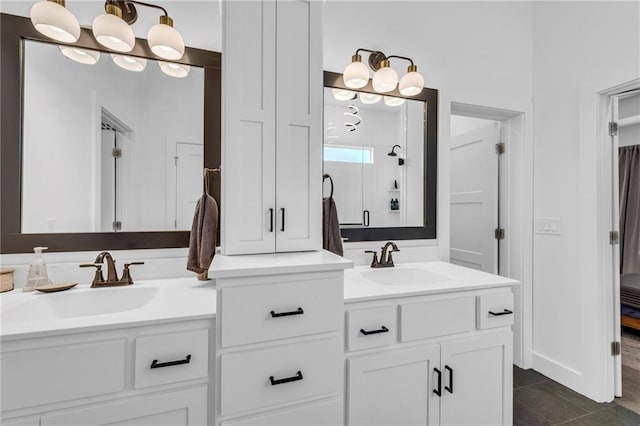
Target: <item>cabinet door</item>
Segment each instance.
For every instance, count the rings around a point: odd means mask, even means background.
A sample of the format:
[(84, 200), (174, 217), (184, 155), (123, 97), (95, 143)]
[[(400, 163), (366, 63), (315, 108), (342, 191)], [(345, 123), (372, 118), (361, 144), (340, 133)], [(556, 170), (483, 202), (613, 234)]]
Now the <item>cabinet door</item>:
[(277, 224), (276, 251), (280, 252), (322, 249), (321, 225), (322, 203), (322, 107), (323, 73), (322, 58), (321, 2), (304, 0), (277, 1), (277, 65), (276, 152), (277, 174), (276, 180)]
[(434, 392), (437, 387), (437, 374), (434, 369), (439, 368), (440, 360), (440, 349), (438, 344), (417, 346), (407, 349), (393, 350), (375, 354), (349, 358), (348, 363), (348, 426), (359, 425), (368, 426), (377, 425), (437, 425), (439, 417), (439, 399)]
[(129, 397), (111, 402), (95, 404), (43, 414), (40, 425), (45, 426), (100, 426), (105, 425), (116, 426), (198, 426), (207, 424), (207, 389), (206, 386), (146, 396)]
[(222, 100), (223, 118), (221, 229), (223, 254), (269, 253), (275, 251), (275, 172), (276, 168), (275, 141), (276, 51), (275, 47), (276, 3), (272, 0), (223, 1), (223, 69), (222, 76), (223, 96)]
[(457, 340), (441, 344), (443, 384), (441, 403), (441, 425), (507, 425), (512, 423), (512, 332), (500, 332)]

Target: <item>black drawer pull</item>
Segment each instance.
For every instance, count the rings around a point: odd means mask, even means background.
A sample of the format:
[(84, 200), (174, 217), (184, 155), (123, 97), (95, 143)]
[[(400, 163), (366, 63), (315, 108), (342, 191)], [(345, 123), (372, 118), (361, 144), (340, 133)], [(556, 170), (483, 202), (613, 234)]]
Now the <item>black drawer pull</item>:
[(433, 391), (437, 396), (441, 397), (442, 383), (442, 376), (441, 372), (438, 368), (434, 368), (434, 370), (437, 374), (437, 389), (434, 389)]
[(280, 379), (275, 379), (274, 376), (270, 376), (269, 379), (272, 386), (302, 380), (303, 376), (300, 370), (298, 371), (297, 371), (296, 375), (291, 377)]
[(171, 361), (162, 363), (158, 362), (158, 360), (153, 360), (150, 367), (151, 369), (167, 367), (184, 364), (189, 364), (191, 359), (191, 355), (189, 353), (184, 360)]
[(452, 394), (453, 392), (453, 370), (447, 365), (445, 365), (445, 371), (446, 369), (449, 373), (449, 386), (445, 386), (444, 389), (450, 393)]
[(495, 313), (497, 312), (489, 311), (489, 315), (493, 316), (497, 316), (508, 315), (513, 314), (513, 311), (506, 309), (504, 309), (503, 312)]
[(304, 313), (303, 309), (299, 306), (295, 311), (276, 313), (274, 310), (270, 311), (270, 314), (272, 318), (273, 318), (296, 315), (300, 315)]
[(274, 232), (274, 209), (272, 208), (269, 209), (270, 215), (270, 227), (269, 232)]
[(389, 332), (389, 330), (387, 327), (383, 326), (382, 325), (380, 329), (368, 331), (364, 329), (360, 329), (360, 332), (364, 335), (369, 335), (383, 333)]

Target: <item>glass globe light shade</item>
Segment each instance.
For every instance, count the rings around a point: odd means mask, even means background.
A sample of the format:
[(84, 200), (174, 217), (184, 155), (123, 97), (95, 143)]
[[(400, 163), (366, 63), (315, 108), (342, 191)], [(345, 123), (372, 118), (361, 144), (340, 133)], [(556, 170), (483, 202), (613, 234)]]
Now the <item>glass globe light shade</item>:
[(92, 65), (97, 63), (100, 58), (100, 52), (92, 50), (78, 48), (73, 46), (59, 46), (59, 49), (64, 56), (76, 62), (83, 64)]
[(398, 83), (398, 76), (395, 70), (390, 67), (387, 60), (381, 62), (381, 68), (374, 74), (373, 81), (373, 86), (374, 90), (380, 93), (386, 93), (394, 90)]
[[(129, 25), (115, 13), (108, 13), (97, 16), (94, 20), (92, 26), (92, 30), (95, 38), (100, 44), (112, 50), (120, 52), (130, 52), (133, 48), (135, 44), (135, 36)], [(111, 6), (119, 11), (119, 9), (112, 5), (107, 5), (107, 9)]]
[(403, 98), (394, 97), (388, 96), (384, 96), (384, 103), (388, 106), (392, 107), (399, 106), (405, 103), (406, 100)]
[(345, 101), (354, 99), (356, 95), (354, 91), (343, 89), (333, 88), (332, 91), (333, 95), (335, 99), (341, 101)]
[(343, 73), (343, 80), (345, 85), (350, 88), (355, 89), (361, 88), (366, 86), (369, 80), (369, 72), (366, 66), (361, 61), (361, 56), (356, 54), (352, 56), (352, 61), (345, 69)]
[(173, 77), (179, 78), (183, 78), (187, 77), (190, 71), (190, 66), (184, 64), (174, 63), (159, 61), (159, 65), (162, 71), (166, 74)]
[(134, 57), (125, 55), (111, 54), (113, 61), (120, 67), (129, 71), (138, 72), (143, 71), (146, 67), (147, 63), (147, 59), (145, 58)]
[(378, 102), (382, 99), (382, 96), (377, 94), (367, 93), (360, 93), (360, 101), (364, 104), (374, 104)]
[(162, 16), (160, 19), (160, 23), (153, 26), (149, 29), (147, 37), (148, 42), (151, 49), (154, 54), (165, 59), (172, 60), (177, 60), (183, 57), (185, 46), (183, 38), (179, 32), (172, 27), (173, 23), (170, 17), (166, 16)]
[(77, 41), (81, 32), (79, 23), (75, 16), (61, 4), (51, 1), (43, 0), (34, 4), (30, 11), (30, 18), (32, 23), (37, 31), (55, 40), (67, 43), (72, 43)]
[(403, 76), (400, 80), (399, 85), (399, 90), (402, 95), (407, 96), (413, 96), (418, 94), (422, 92), (424, 85), (424, 77), (417, 71), (417, 67), (412, 65), (408, 69), (408, 73)]

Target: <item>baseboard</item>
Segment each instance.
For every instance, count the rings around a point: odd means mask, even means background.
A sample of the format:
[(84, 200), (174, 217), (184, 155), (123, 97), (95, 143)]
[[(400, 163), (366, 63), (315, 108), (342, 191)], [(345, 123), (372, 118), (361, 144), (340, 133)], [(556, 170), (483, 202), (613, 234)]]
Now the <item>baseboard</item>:
[(532, 356), (532, 368), (555, 381), (577, 392), (582, 393), (580, 389), (582, 384), (583, 378), (581, 373), (569, 367), (533, 351)]

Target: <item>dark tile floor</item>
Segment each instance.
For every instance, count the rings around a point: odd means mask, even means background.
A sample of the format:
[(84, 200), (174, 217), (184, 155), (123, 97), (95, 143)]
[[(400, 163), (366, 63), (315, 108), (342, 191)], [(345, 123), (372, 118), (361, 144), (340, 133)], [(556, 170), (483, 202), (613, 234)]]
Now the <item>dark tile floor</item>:
[(640, 426), (640, 415), (614, 402), (608, 403), (597, 403), (569, 389), (533, 370), (523, 370), (514, 366), (514, 426), (562, 425), (581, 426)]

